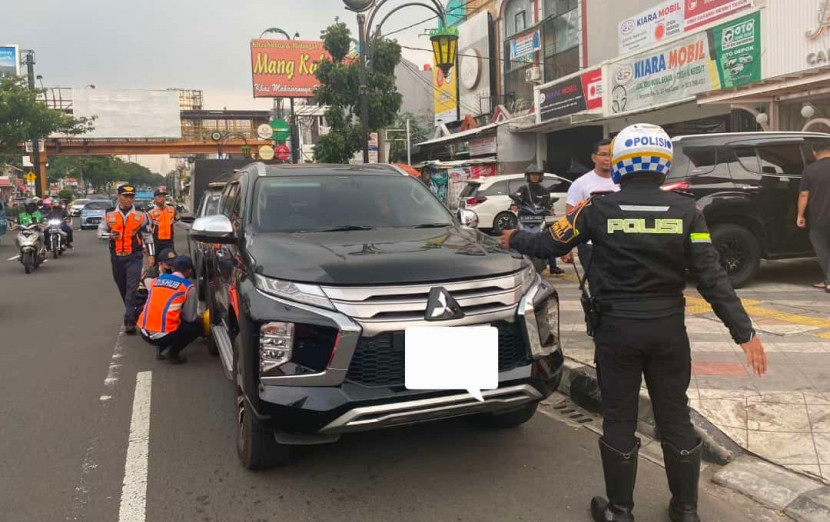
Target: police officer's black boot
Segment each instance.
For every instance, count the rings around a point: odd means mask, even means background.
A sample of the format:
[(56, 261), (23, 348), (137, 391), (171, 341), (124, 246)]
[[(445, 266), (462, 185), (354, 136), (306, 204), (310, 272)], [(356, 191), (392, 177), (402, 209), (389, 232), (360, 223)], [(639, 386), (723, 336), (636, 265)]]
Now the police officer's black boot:
[(674, 522), (701, 522), (697, 513), (698, 489), (701, 462), (702, 442), (698, 443), (696, 447), (691, 450), (679, 450), (665, 440), (662, 444), (664, 459), (669, 486), (672, 496), (669, 508), (670, 519)]
[(591, 511), (594, 522), (634, 522), (632, 511), (634, 506), (633, 495), (636, 478), (640, 440), (636, 439), (635, 447), (629, 453), (621, 453), (599, 438), (599, 443), (608, 500), (601, 497), (594, 497), (591, 502)]

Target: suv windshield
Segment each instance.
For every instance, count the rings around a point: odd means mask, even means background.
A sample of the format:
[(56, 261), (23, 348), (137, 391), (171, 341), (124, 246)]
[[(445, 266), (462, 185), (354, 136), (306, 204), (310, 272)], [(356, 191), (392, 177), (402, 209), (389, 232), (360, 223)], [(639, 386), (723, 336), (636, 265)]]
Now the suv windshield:
[(341, 176), (322, 175), (285, 176), (258, 179), (255, 191), (255, 205), (251, 219), (256, 229), (263, 232), (312, 232), (369, 228), (412, 227), (427, 225), (451, 225), (451, 217), (445, 207), (419, 182), (409, 177), (350, 174)]

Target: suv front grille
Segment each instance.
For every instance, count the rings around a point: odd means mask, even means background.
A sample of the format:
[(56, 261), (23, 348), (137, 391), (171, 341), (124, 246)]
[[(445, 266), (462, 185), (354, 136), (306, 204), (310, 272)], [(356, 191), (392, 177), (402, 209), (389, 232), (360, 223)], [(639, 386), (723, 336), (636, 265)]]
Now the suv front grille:
[[(348, 381), (368, 387), (403, 386), (405, 382), (405, 371), (404, 332), (385, 332), (373, 337), (360, 337), (346, 377)], [(519, 324), (501, 321), (492, 324), (498, 329), (498, 364), (499, 372), (505, 372), (530, 363), (530, 358), (525, 345)]]

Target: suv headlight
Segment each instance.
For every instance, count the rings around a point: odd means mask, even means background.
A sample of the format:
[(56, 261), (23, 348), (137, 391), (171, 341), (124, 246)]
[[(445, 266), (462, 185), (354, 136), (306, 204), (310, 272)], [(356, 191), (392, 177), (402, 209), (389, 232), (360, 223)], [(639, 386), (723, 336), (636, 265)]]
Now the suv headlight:
[(555, 346), (558, 342), (560, 334), (559, 327), (559, 303), (555, 296), (552, 296), (537, 307), (536, 315), (540, 341), (543, 347)]
[(532, 264), (529, 264), (521, 273), (522, 280), (521, 278), (522, 291), (524, 295), (530, 288), (540, 280), (540, 276), (539, 275), (534, 268)]
[(334, 310), (334, 306), (319, 286), (269, 278), (258, 274), (254, 276), (255, 287), (265, 293), (278, 297), (323, 308)]
[(263, 324), (260, 328), (259, 345), (259, 362), (260, 374), (264, 374), (283, 365), (291, 360), (293, 348), (294, 336), (294, 324), (283, 322), (271, 322)]

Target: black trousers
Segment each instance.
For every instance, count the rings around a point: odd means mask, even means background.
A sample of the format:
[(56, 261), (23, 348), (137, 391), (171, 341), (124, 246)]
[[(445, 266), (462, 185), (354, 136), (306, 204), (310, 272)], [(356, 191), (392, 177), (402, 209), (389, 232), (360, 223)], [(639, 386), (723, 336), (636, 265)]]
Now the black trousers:
[(601, 391), (603, 407), (603, 438), (607, 444), (621, 452), (628, 452), (634, 447), (638, 413), (638, 401), (642, 375), (644, 374), (658, 429), (663, 439), (681, 450), (690, 450), (696, 446), (697, 440), (690, 418), (686, 392), (690, 381), (691, 369), (690, 347), (684, 321), (684, 313), (681, 311), (668, 317), (652, 319), (637, 319), (603, 316), (595, 336), (597, 373)]
[(125, 307), (124, 318), (124, 324), (135, 324), (138, 316), (136, 296), (140, 280), (143, 263), (143, 252), (140, 251), (127, 256), (122, 257), (111, 254), (111, 261), (113, 278), (117, 286)]
[(826, 285), (830, 285), (830, 227), (825, 228), (810, 228), (809, 232), (809, 236), (816, 253), (818, 261), (824, 274)]
[(177, 330), (157, 339), (152, 339), (142, 332), (142, 336), (146, 342), (157, 347), (162, 351), (169, 346), (169, 355), (175, 355), (179, 353), (192, 342), (199, 338), (203, 332), (203, 325), (199, 320), (192, 322), (182, 321)]
[(68, 224), (64, 222), (64, 223), (61, 224), (61, 230), (66, 233), (67, 237), (67, 242), (71, 244), (72, 242), (73, 244), (74, 236), (72, 227)]

